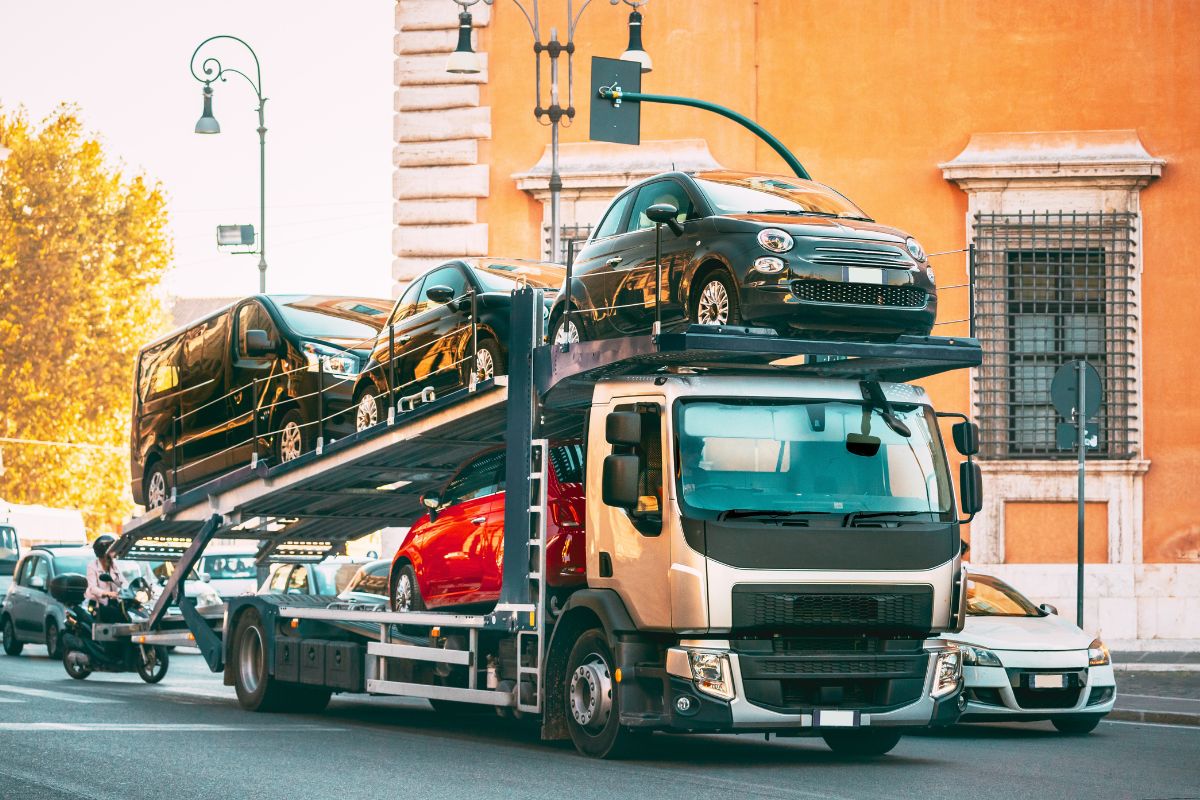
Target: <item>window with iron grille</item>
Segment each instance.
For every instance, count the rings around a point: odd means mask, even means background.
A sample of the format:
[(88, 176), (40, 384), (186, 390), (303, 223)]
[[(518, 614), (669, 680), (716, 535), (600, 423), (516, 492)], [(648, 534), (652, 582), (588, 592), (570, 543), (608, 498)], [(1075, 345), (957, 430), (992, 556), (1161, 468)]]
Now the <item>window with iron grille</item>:
[(1099, 370), (1105, 389), (1099, 417), (1099, 447), (1088, 456), (1121, 460), (1137, 455), (1135, 343), (1137, 321), (1134, 295), (1136, 214), (1119, 212), (1033, 212), (1013, 215), (979, 214), (975, 217), (975, 265), (976, 331), (985, 353), (978, 377), (978, 420), (981, 431), (981, 456), (999, 459), (1053, 459), (1074, 457), (1074, 451), (1057, 449), (1055, 431), (1060, 419), (1050, 401), (1050, 385), (1057, 368), (1070, 361), (1084, 358)]
[[(569, 252), (577, 254), (591, 234), (594, 226), (587, 224), (563, 225), (560, 230), (560, 252), (556, 258), (550, 254), (551, 248), (551, 230), (549, 225), (543, 225), (543, 256), (553, 263), (566, 264)], [(574, 242), (574, 249), (570, 249), (570, 242)]]

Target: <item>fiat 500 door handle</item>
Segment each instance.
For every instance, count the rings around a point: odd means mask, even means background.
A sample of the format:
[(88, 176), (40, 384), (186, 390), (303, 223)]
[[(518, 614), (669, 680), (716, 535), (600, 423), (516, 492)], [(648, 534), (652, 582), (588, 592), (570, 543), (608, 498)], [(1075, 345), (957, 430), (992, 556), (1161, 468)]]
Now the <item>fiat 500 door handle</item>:
[(473, 518), (470, 520), (471, 524), (478, 525), (483, 525), (486, 521), (486, 516), (479, 516)]
[(623, 257), (614, 257), (607, 260), (606, 265), (610, 267), (615, 267), (623, 261)]

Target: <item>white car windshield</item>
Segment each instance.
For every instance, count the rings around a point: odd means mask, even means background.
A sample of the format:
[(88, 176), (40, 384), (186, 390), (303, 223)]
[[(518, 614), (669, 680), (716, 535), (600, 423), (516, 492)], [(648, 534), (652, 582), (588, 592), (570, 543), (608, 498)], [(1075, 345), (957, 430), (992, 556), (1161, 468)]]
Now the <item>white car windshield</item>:
[(910, 515), (921, 521), (948, 518), (952, 512), (951, 485), (933, 413), (924, 407), (894, 408), (895, 415), (912, 433), (906, 437), (891, 429), (878, 411), (858, 403), (840, 401), (758, 400), (735, 403), (720, 401), (688, 401), (681, 404), (677, 423), (680, 491), (685, 507), (711, 512), (770, 512), (848, 515), (852, 512)]
[(973, 575), (967, 581), (967, 614), (981, 616), (1037, 617), (1045, 615), (1031, 601), (1005, 582), (989, 576)]

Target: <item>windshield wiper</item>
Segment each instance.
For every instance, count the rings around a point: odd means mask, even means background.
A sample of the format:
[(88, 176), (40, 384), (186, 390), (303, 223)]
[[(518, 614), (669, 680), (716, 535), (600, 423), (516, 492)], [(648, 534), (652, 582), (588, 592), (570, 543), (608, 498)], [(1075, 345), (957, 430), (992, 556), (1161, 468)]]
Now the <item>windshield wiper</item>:
[(846, 514), (843, 523), (843, 527), (852, 527), (855, 521), (862, 519), (888, 517), (904, 517), (922, 514), (932, 514), (939, 513), (931, 510), (903, 510), (899, 511), (882, 511), (876, 512), (856, 511)]
[(728, 519), (741, 518), (781, 519), (800, 515), (828, 515), (832, 512), (813, 510), (799, 510), (795, 511), (777, 510), (742, 509), (728, 509), (719, 513), (717, 517), (718, 522)]
[(778, 215), (807, 216), (812, 216), (828, 218), (834, 218), (851, 219), (868, 222), (875, 221), (867, 217), (845, 213), (839, 213), (797, 209), (766, 209), (764, 210), (751, 210), (742, 213), (753, 215), (759, 214)]

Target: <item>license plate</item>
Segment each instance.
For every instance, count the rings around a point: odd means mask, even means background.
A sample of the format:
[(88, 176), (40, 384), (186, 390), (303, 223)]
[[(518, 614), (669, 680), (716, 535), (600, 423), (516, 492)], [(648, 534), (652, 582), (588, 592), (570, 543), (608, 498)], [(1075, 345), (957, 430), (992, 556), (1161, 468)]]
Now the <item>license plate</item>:
[(884, 284), (884, 270), (879, 268), (853, 267), (847, 267), (847, 282), (862, 284), (873, 284), (880, 285)]
[(856, 712), (847, 710), (817, 710), (815, 713), (815, 725), (822, 727), (855, 727), (857, 724)]
[(1060, 689), (1065, 687), (1064, 675), (1060, 674), (1033, 674), (1031, 677), (1031, 688), (1038, 689)]

